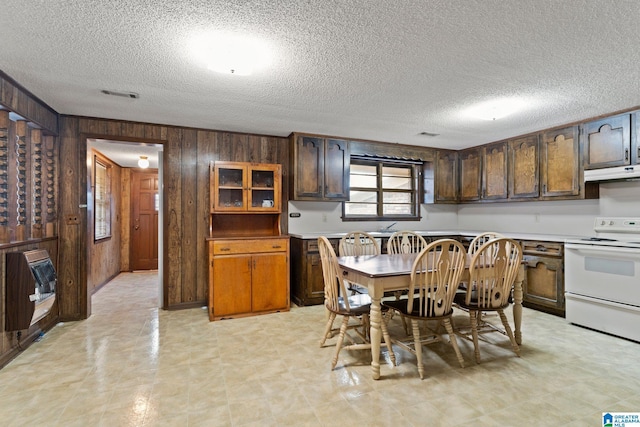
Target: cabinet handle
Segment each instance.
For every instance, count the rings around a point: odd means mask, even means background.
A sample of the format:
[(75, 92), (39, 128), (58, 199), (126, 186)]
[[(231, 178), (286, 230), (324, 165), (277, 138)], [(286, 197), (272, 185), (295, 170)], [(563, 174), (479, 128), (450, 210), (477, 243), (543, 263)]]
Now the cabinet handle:
[(541, 245), (537, 245), (536, 248), (537, 251), (542, 252), (546, 252), (547, 250), (547, 248), (545, 246)]
[(625, 149), (625, 161), (628, 161), (629, 159), (629, 149), (627, 149), (629, 148)]
[(637, 156), (640, 160), (640, 145), (637, 149)]
[(228, 248), (221, 248), (219, 249), (221, 252), (230, 251), (231, 249), (227, 247)]
[(277, 249), (281, 248), (281, 246), (279, 245), (273, 245), (272, 248)]

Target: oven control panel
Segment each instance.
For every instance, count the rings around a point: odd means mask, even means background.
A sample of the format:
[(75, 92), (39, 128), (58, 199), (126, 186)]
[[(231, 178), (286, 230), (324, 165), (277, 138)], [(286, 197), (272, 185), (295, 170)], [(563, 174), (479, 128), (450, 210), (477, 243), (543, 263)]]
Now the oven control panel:
[(594, 228), (595, 232), (608, 232), (631, 233), (640, 233), (640, 218), (636, 217), (597, 217), (595, 221)]

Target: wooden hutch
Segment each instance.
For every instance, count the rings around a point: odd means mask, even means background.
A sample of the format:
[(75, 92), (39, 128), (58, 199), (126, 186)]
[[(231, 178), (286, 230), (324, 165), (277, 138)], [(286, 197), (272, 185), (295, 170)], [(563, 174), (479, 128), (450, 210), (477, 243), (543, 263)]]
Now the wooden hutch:
[(218, 161), (210, 163), (210, 190), (211, 194), (210, 225), (210, 235), (208, 239), (209, 263), (209, 320), (215, 320), (284, 311), (288, 311), (290, 306), (289, 287), (289, 237), (281, 234), (280, 219), (282, 208), (282, 167), (278, 164), (272, 164)]

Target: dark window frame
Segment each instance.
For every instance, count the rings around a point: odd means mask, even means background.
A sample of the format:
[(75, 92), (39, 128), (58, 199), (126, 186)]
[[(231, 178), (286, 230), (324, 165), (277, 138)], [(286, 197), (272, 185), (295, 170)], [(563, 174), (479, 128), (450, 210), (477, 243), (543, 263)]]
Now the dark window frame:
[[(342, 221), (418, 221), (421, 219), (420, 212), (420, 175), (422, 162), (407, 160), (400, 160), (384, 158), (364, 157), (352, 156), (350, 161), (351, 165), (363, 165), (376, 167), (376, 179), (377, 183), (375, 191), (377, 194), (377, 203), (376, 215), (346, 215), (346, 207), (348, 203), (356, 203), (348, 201), (342, 202)], [(383, 215), (384, 203), (382, 199), (385, 192), (398, 192), (411, 194), (411, 203), (412, 213), (408, 215)], [(411, 171), (411, 190), (401, 190), (386, 188), (382, 188), (382, 176), (383, 167), (395, 167), (406, 168)], [(372, 188), (355, 187), (351, 186), (349, 191), (372, 191)]]

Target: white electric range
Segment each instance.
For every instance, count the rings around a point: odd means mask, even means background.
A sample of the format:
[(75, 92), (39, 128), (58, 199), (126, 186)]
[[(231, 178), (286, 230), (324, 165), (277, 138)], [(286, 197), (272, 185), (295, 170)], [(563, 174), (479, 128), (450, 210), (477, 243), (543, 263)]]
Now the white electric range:
[(594, 230), (597, 236), (583, 239), (573, 239), (565, 241), (565, 284), (566, 318), (569, 322), (640, 342), (640, 218), (620, 217), (600, 217), (595, 220)]

